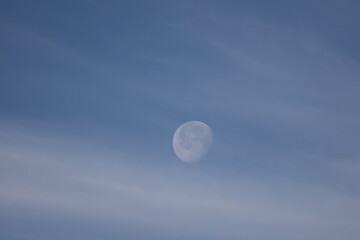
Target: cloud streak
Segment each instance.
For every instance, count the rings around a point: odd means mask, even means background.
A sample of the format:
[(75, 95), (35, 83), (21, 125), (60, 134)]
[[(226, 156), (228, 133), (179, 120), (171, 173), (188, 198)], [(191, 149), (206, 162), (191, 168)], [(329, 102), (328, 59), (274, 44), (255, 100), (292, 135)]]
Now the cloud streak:
[[(205, 238), (215, 239), (220, 236), (232, 238), (241, 237), (259, 239), (269, 234), (280, 239), (292, 238), (300, 239), (305, 236), (311, 239), (321, 238), (336, 239), (340, 236), (334, 233), (334, 227), (348, 233), (348, 239), (359, 234), (358, 226), (360, 205), (357, 198), (349, 196), (340, 192), (314, 185), (300, 184), (287, 179), (266, 178), (260, 179), (248, 175), (221, 179), (217, 176), (192, 170), (182, 172), (173, 167), (167, 169), (155, 168), (145, 164), (141, 165), (131, 163), (131, 158), (122, 153), (117, 153), (87, 145), (42, 135), (38, 133), (30, 133), (26, 138), (18, 136), (10, 131), (7, 135), (24, 144), (5, 145), (4, 133), (1, 138), (1, 182), (0, 187), (1, 209), (22, 209), (17, 213), (38, 212), (40, 216), (47, 218), (80, 219), (90, 226), (94, 223), (108, 222), (120, 229), (125, 222), (131, 227), (150, 226), (151, 229), (168, 229), (161, 232), (160, 238), (181, 236), (186, 229), (187, 233)], [(114, 234), (121, 237), (121, 230), (114, 229)], [(258, 232), (258, 226), (263, 226), (265, 230)], [(52, 237), (48, 235), (40, 237)]]

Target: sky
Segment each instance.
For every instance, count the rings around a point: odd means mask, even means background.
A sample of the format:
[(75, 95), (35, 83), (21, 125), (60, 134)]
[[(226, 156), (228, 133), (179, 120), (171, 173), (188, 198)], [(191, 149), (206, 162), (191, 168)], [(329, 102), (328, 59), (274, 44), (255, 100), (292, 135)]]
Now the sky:
[[(34, 1), (6, 0), (1, 2), (0, 19), (0, 238), (11, 240), (125, 239), (130, 240), (211, 240), (215, 239), (238, 240), (335, 240), (339, 239), (356, 240), (360, 239), (360, 28), (359, 1), (287, 1), (283, 0), (231, 1), (116, 0)], [(186, 121), (204, 121), (213, 131), (214, 142), (207, 156), (197, 163), (185, 163), (178, 159), (172, 148), (172, 138), (177, 128)]]

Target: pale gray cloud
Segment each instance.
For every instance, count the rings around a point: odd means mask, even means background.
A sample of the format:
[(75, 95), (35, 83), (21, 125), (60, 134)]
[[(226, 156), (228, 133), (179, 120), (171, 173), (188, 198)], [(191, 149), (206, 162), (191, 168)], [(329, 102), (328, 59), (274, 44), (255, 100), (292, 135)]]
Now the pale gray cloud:
[[(283, 239), (289, 238), (300, 239), (305, 236), (309, 239), (323, 238), (336, 239), (340, 237), (336, 231), (347, 232), (347, 239), (357, 239), (351, 237), (359, 234), (358, 226), (360, 205), (358, 198), (333, 189), (317, 185), (299, 183), (290, 179), (270, 177), (259, 178), (247, 175), (219, 179), (218, 175), (194, 170), (178, 169), (174, 166), (164, 169), (145, 164), (139, 165), (131, 161), (132, 158), (148, 158), (137, 154), (132, 156), (110, 149), (104, 149), (88, 143), (59, 137), (49, 136), (43, 133), (25, 132), (18, 133), (14, 130), (3, 131), (1, 135), (1, 179), (0, 188), (1, 208), (22, 209), (26, 212), (39, 212), (43, 217), (81, 219), (91, 227), (91, 223), (111, 222), (115, 227), (125, 222), (136, 229), (144, 224), (156, 229), (164, 229), (162, 237), (171, 237), (176, 231), (181, 237), (182, 231), (208, 238), (226, 237), (231, 238), (242, 237), (255, 239), (264, 237), (268, 234)], [(16, 140), (16, 144), (6, 143), (8, 139)], [(262, 225), (262, 231), (257, 230)]]

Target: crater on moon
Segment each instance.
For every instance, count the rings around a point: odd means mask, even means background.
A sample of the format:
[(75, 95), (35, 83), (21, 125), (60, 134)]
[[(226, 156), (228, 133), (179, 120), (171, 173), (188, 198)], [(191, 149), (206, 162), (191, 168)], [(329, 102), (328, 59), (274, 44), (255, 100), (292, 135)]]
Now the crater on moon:
[(190, 121), (181, 125), (176, 131), (173, 138), (173, 146), (175, 154), (184, 162), (194, 162), (199, 160), (206, 156), (213, 142), (213, 136), (211, 128), (206, 124), (202, 122), (198, 121)]

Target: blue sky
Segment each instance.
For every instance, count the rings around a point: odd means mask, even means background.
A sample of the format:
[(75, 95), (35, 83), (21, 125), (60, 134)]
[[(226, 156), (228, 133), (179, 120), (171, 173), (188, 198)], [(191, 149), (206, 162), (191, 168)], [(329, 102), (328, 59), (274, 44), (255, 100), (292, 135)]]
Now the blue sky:
[[(2, 1), (0, 12), (0, 238), (12, 240), (43, 239), (198, 239), (242, 239), (246, 240), (275, 239), (340, 239), (357, 240), (360, 236), (360, 107), (360, 32), (359, 2), (350, 1), (113, 1), (80, 0), (72, 1)], [(178, 126), (189, 120), (203, 121), (213, 129), (214, 143), (207, 157), (193, 165), (178, 160), (172, 149), (172, 137)]]

